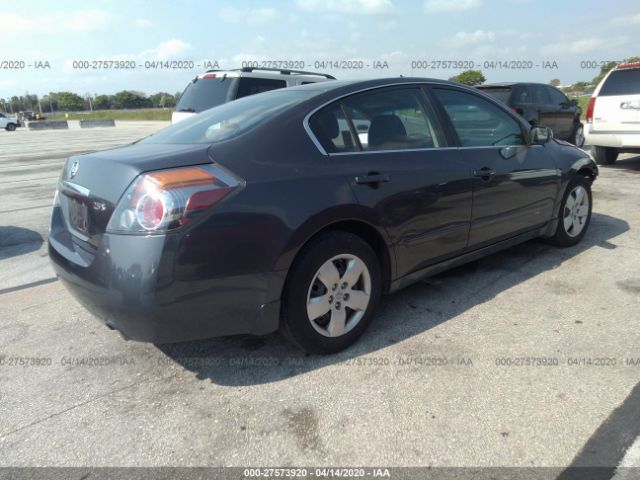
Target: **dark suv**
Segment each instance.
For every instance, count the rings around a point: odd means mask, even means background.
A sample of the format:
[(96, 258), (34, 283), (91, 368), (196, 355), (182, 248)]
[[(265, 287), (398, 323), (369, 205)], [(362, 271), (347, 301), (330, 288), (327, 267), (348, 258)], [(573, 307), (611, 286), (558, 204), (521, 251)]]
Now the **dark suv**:
[(552, 129), (555, 137), (569, 142), (579, 147), (584, 146), (584, 134), (583, 125), (580, 121), (581, 110), (575, 100), (570, 100), (558, 89), (550, 85), (535, 83), (494, 83), (476, 87), (507, 104), (513, 110), (525, 118), (531, 125), (548, 127)]

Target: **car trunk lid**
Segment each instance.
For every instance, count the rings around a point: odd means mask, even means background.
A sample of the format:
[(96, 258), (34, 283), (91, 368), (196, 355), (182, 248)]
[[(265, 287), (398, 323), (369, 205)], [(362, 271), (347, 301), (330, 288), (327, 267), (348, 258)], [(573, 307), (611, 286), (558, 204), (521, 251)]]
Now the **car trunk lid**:
[(207, 153), (208, 145), (133, 144), (128, 146), (110, 150), (70, 157), (65, 165), (58, 188), (58, 199), (67, 229), (84, 243), (94, 247), (98, 245), (114, 210), (120, 198), (134, 179), (143, 172), (185, 166), (202, 164), (211, 162)]

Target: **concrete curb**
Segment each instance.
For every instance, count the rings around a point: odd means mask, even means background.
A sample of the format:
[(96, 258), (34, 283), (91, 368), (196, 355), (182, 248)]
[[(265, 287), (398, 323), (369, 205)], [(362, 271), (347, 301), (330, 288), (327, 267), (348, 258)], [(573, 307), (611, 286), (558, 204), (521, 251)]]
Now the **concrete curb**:
[(65, 119), (61, 121), (31, 121), (27, 124), (29, 130), (36, 130), (57, 129), (68, 129), (69, 127), (68, 123)]
[(80, 120), (79, 122), (80, 128), (85, 128), (108, 127), (115, 127), (115, 120)]

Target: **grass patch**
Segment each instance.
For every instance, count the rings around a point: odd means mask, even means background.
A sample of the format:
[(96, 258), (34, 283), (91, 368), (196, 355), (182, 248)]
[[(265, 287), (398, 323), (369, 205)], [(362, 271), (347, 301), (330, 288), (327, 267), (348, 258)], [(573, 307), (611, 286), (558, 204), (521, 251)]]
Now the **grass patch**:
[(104, 110), (82, 113), (70, 113), (67, 119), (64, 113), (45, 114), (47, 120), (106, 120), (129, 121), (169, 121), (171, 118), (172, 110), (168, 109), (141, 109), (137, 110)]
[(581, 119), (584, 120), (586, 115), (586, 112), (589, 101), (591, 97), (590, 95), (585, 95), (587, 96), (582, 95), (584, 96), (571, 96), (568, 98), (572, 99), (576, 99), (579, 107), (581, 108)]

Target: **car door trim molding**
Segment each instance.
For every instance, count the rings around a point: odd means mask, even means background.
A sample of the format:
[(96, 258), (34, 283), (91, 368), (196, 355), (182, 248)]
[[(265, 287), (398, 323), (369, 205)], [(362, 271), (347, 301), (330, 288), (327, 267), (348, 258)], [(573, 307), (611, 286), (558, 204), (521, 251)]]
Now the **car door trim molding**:
[(501, 149), (509, 147), (522, 147), (527, 148), (538, 147), (542, 147), (542, 145), (517, 145), (512, 145), (467, 146), (428, 147), (423, 148), (403, 149), (381, 150), (368, 150), (349, 152), (340, 152), (325, 154), (331, 157), (334, 156), (344, 156), (351, 155), (370, 154), (394, 153), (409, 152), (441, 151), (455, 149), (459, 150), (478, 149)]

